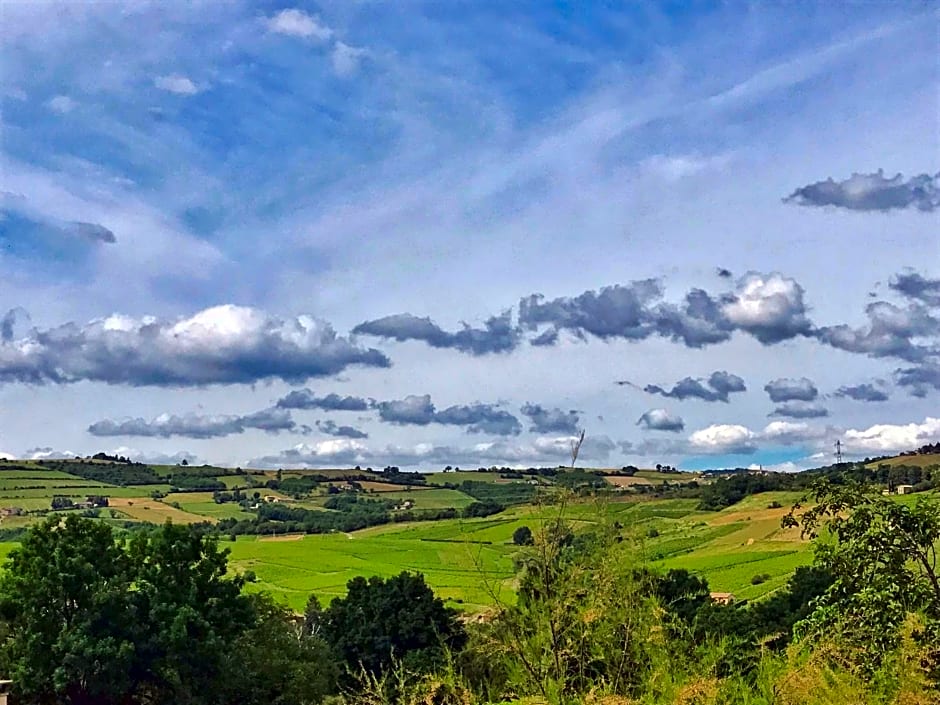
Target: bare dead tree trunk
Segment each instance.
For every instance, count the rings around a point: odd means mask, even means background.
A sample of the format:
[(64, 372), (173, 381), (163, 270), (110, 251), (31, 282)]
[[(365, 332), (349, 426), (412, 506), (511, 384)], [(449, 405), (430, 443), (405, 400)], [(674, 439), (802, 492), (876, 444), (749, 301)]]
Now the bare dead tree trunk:
[(571, 442), (571, 469), (574, 469), (579, 453), (585, 437), (585, 430), (582, 429), (577, 439)]

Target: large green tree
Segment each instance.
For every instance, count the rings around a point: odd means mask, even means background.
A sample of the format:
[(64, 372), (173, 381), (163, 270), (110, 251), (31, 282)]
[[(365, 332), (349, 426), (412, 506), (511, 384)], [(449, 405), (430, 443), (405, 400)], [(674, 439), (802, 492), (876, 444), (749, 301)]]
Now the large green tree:
[(229, 650), (256, 621), (253, 605), (241, 592), (241, 580), (226, 577), (226, 554), (212, 541), (191, 528), (169, 525), (135, 537), (125, 546), (107, 524), (72, 517), (51, 519), (29, 532), (0, 575), (0, 612), (10, 631), (2, 646), (21, 701), (29, 703), (110, 704), (169, 702), (205, 705), (220, 703), (218, 683), (223, 676)]
[(107, 525), (70, 516), (63, 521), (51, 520), (27, 533), (20, 548), (11, 554), (5, 570), (0, 575), (0, 612), (10, 628), (4, 648), (18, 692), (30, 703), (121, 703), (132, 687), (131, 674), (136, 658), (135, 640), (138, 630), (136, 618), (128, 598), (133, 581), (133, 573), (128, 555), (114, 540), (111, 530)]
[(357, 577), (349, 582), (347, 597), (335, 599), (318, 617), (319, 632), (333, 648), (351, 672), (356, 673), (363, 669), (372, 676), (381, 677), (398, 662), (411, 672), (427, 672), (440, 663), (445, 647), (459, 648), (463, 643), (464, 633), (454, 610), (447, 608), (426, 583), (422, 575), (403, 572), (397, 576), (386, 579)]

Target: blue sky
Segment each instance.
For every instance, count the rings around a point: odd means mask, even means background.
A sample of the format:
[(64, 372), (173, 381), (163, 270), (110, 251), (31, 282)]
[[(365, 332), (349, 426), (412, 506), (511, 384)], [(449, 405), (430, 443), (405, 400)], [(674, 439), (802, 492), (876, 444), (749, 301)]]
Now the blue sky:
[[(545, 464), (565, 461), (571, 434), (586, 429), (585, 463), (608, 466), (665, 463), (691, 468), (734, 463), (800, 468), (827, 460), (837, 437), (858, 457), (902, 450), (940, 437), (940, 273), (937, 12), (930, 3), (368, 3), (42, 3), (2, 5), (0, 178), (0, 310), (0, 370), (0, 452), (17, 456), (121, 450), (144, 459), (185, 457), (234, 465)], [(285, 402), (292, 392), (307, 394), (301, 405)], [(336, 406), (328, 394), (359, 401)]]

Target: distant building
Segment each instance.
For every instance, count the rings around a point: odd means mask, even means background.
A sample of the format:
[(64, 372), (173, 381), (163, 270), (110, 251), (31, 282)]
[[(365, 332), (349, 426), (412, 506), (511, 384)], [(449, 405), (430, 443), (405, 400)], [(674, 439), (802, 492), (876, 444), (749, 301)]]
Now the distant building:
[(12, 681), (6, 680), (0, 680), (0, 705), (7, 705), (8, 700), (8, 696), (10, 692), (12, 684)]
[(711, 592), (710, 595), (711, 600), (714, 602), (725, 605), (729, 605), (735, 601), (735, 597), (733, 593), (723, 592)]
[(913, 492), (913, 485), (908, 485), (905, 484), (896, 486), (896, 491), (898, 495), (904, 495), (909, 494)]
[(0, 517), (4, 517), (17, 516), (25, 515), (25, 510), (19, 507), (4, 507), (0, 509)]

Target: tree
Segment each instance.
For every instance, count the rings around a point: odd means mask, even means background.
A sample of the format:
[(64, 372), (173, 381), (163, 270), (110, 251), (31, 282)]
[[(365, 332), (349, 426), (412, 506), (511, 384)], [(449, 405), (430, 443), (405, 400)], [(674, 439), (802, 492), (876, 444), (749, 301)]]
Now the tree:
[(441, 663), (445, 648), (459, 648), (466, 637), (454, 610), (447, 608), (426, 583), (422, 575), (403, 572), (397, 576), (386, 579), (358, 577), (348, 582), (346, 598), (336, 598), (322, 614), (321, 633), (352, 674), (364, 670), (374, 677), (380, 677), (391, 669), (393, 664), (401, 663), (409, 673), (427, 673)]
[(18, 696), (27, 702), (113, 705), (137, 702), (175, 702), (205, 705), (227, 702), (218, 698), (228, 653), (239, 636), (254, 625), (255, 615), (250, 600), (241, 594), (242, 581), (225, 578), (227, 558), (215, 543), (193, 528), (170, 525), (135, 536), (127, 547), (106, 524), (71, 516), (62, 521), (57, 516), (29, 532), (0, 575), (0, 617), (9, 624), (10, 636), (3, 646), (4, 657), (9, 661)]
[(147, 683), (167, 702), (185, 702), (195, 694), (210, 692), (219, 674), (225, 653), (237, 637), (252, 625), (254, 617), (248, 597), (241, 594), (243, 581), (239, 578), (226, 579), (228, 550), (221, 550), (215, 541), (186, 526), (167, 524), (151, 534), (138, 534), (131, 542), (128, 553), (135, 569), (135, 589), (130, 596), (139, 620), (146, 628), (136, 645), (138, 653), (143, 656), (138, 678)]
[(513, 543), (518, 546), (527, 546), (533, 544), (533, 535), (531, 529), (527, 526), (524, 525), (517, 528), (514, 532), (512, 538)]
[(110, 526), (70, 516), (63, 521), (56, 517), (36, 527), (24, 537), (21, 547), (10, 553), (10, 560), (0, 576), (0, 614), (8, 625), (11, 635), (4, 648), (18, 696), (38, 702), (65, 702), (73, 705), (118, 703), (132, 687), (130, 672), (135, 659), (136, 627), (128, 596), (132, 580), (131, 565), (125, 552), (115, 543)]
[(316, 705), (334, 690), (339, 670), (327, 644), (315, 634), (311, 634), (294, 620), (290, 611), (277, 605), (267, 596), (257, 595), (252, 597), (254, 611), (257, 615), (256, 625), (237, 638), (232, 648), (227, 651), (223, 670), (225, 675), (221, 680), (219, 702), (243, 705)]
[(801, 526), (803, 536), (817, 538), (824, 527), (835, 540), (816, 542), (816, 565), (831, 574), (833, 581), (808, 619), (796, 626), (803, 636), (838, 634), (855, 653), (856, 663), (861, 670), (871, 672), (880, 667), (899, 644), (902, 624), (913, 613), (919, 613), (925, 621), (924, 628), (916, 636), (925, 646), (924, 665), (933, 679), (940, 684), (940, 567), (937, 560), (937, 546), (940, 541), (940, 502), (922, 496), (912, 506), (873, 493), (872, 488), (854, 483), (836, 484), (821, 479), (812, 485), (810, 494), (817, 503), (798, 518), (794, 514), (799, 505), (783, 519), (784, 526)]

